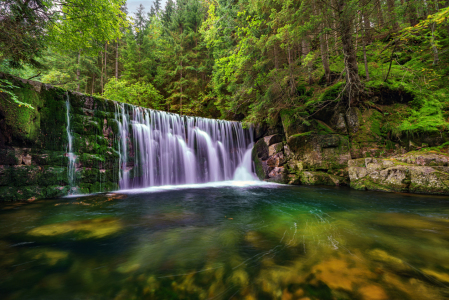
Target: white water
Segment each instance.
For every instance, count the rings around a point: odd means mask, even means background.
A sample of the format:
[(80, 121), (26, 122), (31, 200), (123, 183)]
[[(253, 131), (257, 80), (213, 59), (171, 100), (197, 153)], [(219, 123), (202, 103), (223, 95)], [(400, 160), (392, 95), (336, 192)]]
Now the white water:
[(68, 163), (68, 168), (67, 172), (68, 176), (69, 188), (70, 188), (69, 195), (72, 195), (74, 192), (75, 183), (76, 157), (73, 151), (73, 137), (71, 132), (70, 111), (70, 102), (69, 95), (67, 92), (66, 109), (67, 126), (66, 128), (68, 139), (67, 151)]
[(252, 129), (245, 130), (240, 123), (179, 115), (116, 103), (115, 119), (119, 127), (120, 177), (120, 189), (125, 190), (161, 186), (168, 188), (175, 187), (183, 187), (214, 182), (253, 182), (258, 181), (252, 171), (251, 150), (253, 143)]
[[(184, 188), (190, 186), (200, 187), (208, 183), (213, 183), (237, 186), (243, 186), (257, 184), (258, 180), (252, 171), (251, 151), (253, 144), (253, 129), (244, 129), (239, 122), (235, 122), (183, 116), (175, 114), (152, 110), (121, 103), (115, 103), (115, 120), (118, 124), (117, 149), (120, 155), (119, 164), (119, 182), (121, 190), (139, 189), (153, 187), (173, 188), (177, 187)], [(67, 93), (66, 107), (68, 143), (67, 147), (68, 167), (68, 178), (70, 189), (69, 195), (76, 194), (75, 174), (77, 157), (74, 152), (70, 118), (70, 99)]]

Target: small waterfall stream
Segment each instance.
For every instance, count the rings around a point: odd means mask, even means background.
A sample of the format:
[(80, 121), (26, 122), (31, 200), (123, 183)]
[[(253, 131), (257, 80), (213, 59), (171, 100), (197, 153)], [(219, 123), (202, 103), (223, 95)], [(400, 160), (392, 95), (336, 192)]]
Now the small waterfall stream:
[(68, 141), (66, 153), (67, 153), (68, 161), (68, 167), (67, 172), (69, 187), (69, 195), (73, 194), (73, 190), (75, 186), (76, 157), (73, 151), (73, 138), (71, 129), (70, 114), (70, 101), (69, 94), (67, 91), (66, 98), (67, 96), (66, 103), (66, 111), (67, 125), (66, 129)]
[(253, 142), (253, 130), (243, 128), (239, 122), (235, 122), (185, 116), (116, 103), (115, 118), (119, 128), (118, 146), (120, 154), (120, 189), (127, 189), (157, 186), (190, 184), (234, 180), (258, 180), (252, 173), (251, 150)]

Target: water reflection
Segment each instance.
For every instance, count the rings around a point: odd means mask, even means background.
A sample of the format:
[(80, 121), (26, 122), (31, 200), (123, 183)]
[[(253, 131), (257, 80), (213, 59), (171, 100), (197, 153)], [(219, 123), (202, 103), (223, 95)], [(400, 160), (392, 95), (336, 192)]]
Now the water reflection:
[(115, 193), (78, 198), (40, 201), (29, 204), (7, 204), (0, 207), (0, 293), (4, 299), (47, 299), (52, 298), (79, 299), (374, 299), (447, 299), (449, 295), (449, 204), (447, 197), (359, 192), (343, 188), (316, 188), (281, 186), (277, 185), (236, 187), (224, 185), (220, 187), (161, 191), (150, 190), (123, 194)]

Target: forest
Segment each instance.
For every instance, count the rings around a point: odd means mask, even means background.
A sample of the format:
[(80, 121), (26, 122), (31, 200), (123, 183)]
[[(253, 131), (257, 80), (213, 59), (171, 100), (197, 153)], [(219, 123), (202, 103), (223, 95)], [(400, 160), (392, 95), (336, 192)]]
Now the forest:
[[(391, 128), (397, 134), (442, 131), (448, 124), (449, 26), (449, 1), (399, 0), (268, 0), (168, 0), (163, 8), (160, 0), (155, 0), (150, 7), (141, 6), (134, 12), (129, 12), (125, 0), (95, 1), (5, 0), (0, 5), (0, 71), (75, 91), (174, 113), (256, 123), (276, 124), (283, 112), (304, 124), (325, 107), (358, 107), (377, 110), (387, 115), (379, 104), (379, 96), (383, 102), (408, 102), (407, 108), (400, 112), (401, 119)], [(13, 95), (14, 86), (4, 79), (0, 84), (1, 92)], [(19, 105), (28, 105), (12, 98)]]

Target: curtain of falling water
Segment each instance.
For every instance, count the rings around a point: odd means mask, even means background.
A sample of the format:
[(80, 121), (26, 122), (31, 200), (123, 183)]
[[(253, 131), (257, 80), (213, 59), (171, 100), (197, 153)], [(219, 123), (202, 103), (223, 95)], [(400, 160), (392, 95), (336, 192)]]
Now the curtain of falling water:
[[(245, 154), (252, 145), (253, 139), (253, 129), (243, 129), (240, 123), (227, 121), (185, 116), (116, 103), (116, 120), (120, 131), (119, 146), (121, 171), (120, 188), (122, 189), (166, 185), (174, 185), (232, 180), (237, 169), (242, 162)], [(252, 173), (249, 168), (248, 173)]]

